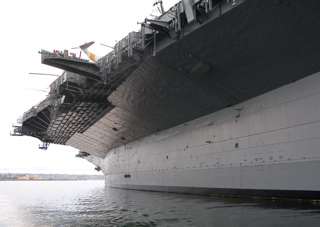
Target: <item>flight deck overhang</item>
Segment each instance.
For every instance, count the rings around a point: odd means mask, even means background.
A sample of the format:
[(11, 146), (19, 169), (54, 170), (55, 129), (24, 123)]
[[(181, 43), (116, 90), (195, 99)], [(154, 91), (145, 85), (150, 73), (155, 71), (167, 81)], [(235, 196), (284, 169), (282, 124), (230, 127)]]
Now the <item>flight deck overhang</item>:
[[(108, 101), (116, 107), (83, 134), (78, 134), (70, 139), (67, 144), (97, 155), (101, 157), (113, 148), (139, 139), (222, 109), (233, 106), (277, 88), (293, 82), (320, 71), (320, 13), (320, 5), (315, 1), (306, 1), (295, 0), (288, 4), (272, 1), (264, 1), (248, 0), (219, 16), (220, 8), (213, 12), (217, 17), (215, 19), (206, 21), (194, 31), (178, 39), (174, 40), (167, 36), (162, 36), (157, 39), (156, 44), (159, 48), (155, 55), (146, 58), (118, 88), (108, 96)], [(122, 126), (116, 131), (112, 130), (115, 124)], [(199, 22), (195, 22), (189, 26), (199, 26)], [(91, 143), (86, 143), (86, 138), (90, 138)], [(99, 141), (100, 146), (95, 146), (95, 141)], [(235, 117), (239, 114), (235, 109)]]
[[(92, 123), (78, 131), (72, 131), (68, 140), (62, 142), (102, 158), (112, 149), (147, 136), (228, 107), (233, 106), (277, 88), (298, 80), (320, 71), (320, 5), (317, 0), (291, 0), (289, 5), (283, 1), (265, 0), (267, 1), (247, 0), (234, 2), (220, 1), (213, 7), (204, 15), (201, 7), (213, 1), (195, 1), (199, 10), (191, 10), (191, 16), (184, 13), (179, 14), (183, 26), (179, 27), (178, 21), (163, 19), (169, 26), (177, 24), (170, 28), (178, 28), (179, 36), (175, 39), (156, 30), (150, 33), (145, 31), (130, 35), (119, 44), (114, 52), (104, 58), (96, 64), (103, 80), (98, 83), (87, 83), (87, 93), (76, 95), (74, 100), (89, 100), (108, 103)], [(72, 120), (76, 116), (66, 112), (58, 125), (62, 134), (75, 124)], [(131, 37), (135, 37), (134, 42), (127, 42)], [(173, 14), (179, 7), (168, 12)], [(92, 110), (88, 108), (87, 115)], [(145, 23), (154, 23), (150, 20)], [(162, 26), (163, 22), (156, 25)], [(235, 116), (239, 113), (235, 110)], [(194, 20), (190, 19), (194, 15)]]
[(54, 57), (53, 55), (45, 54), (50, 52), (43, 50), (42, 51), (41, 58), (41, 62), (44, 64), (48, 65), (67, 71), (82, 75), (94, 80), (100, 81), (102, 80), (98, 73), (99, 69), (94, 63), (83, 61), (75, 60), (71, 58), (65, 57), (59, 57), (61, 56)]
[(19, 120), (19, 125), (15, 126), (14, 133), (13, 135), (26, 135), (35, 137), (41, 140), (46, 145), (39, 147), (42, 149), (46, 149), (50, 143), (65, 145), (66, 141), (70, 139), (75, 133), (82, 133), (113, 108), (106, 98), (111, 88), (106, 86), (102, 87), (90, 88), (91, 84), (85, 76), (80, 75), (69, 72), (65, 72), (50, 85), (50, 91), (47, 98), (24, 113)]

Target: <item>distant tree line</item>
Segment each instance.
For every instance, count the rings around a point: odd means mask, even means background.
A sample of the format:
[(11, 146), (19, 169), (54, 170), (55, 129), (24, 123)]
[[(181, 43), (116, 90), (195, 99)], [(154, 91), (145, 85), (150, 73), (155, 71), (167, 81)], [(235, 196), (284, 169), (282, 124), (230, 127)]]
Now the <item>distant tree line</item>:
[(0, 173), (0, 180), (104, 180), (104, 175), (94, 175), (76, 174), (39, 174), (19, 173)]

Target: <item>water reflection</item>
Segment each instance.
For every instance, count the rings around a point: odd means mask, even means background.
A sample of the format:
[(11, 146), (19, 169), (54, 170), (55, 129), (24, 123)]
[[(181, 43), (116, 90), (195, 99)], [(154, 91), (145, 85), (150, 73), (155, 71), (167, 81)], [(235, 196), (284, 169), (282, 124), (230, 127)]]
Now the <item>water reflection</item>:
[(319, 204), (292, 201), (247, 199), (231, 198), (163, 193), (106, 188), (103, 181), (89, 181), (69, 182), (0, 182), (0, 226), (103, 226), (258, 226), (320, 226), (320, 208)]
[(317, 204), (298, 202), (274, 200), (227, 198), (208, 196), (187, 195), (167, 193), (145, 192), (129, 190), (114, 189), (106, 188), (106, 197), (107, 201), (118, 201), (118, 203), (127, 205), (126, 212), (122, 212), (119, 208), (115, 207), (121, 215), (124, 223), (139, 223), (144, 222), (149, 224), (149, 226), (241, 226), (256, 226), (258, 222), (260, 226), (275, 226), (283, 224), (294, 226), (300, 226), (308, 223), (308, 226), (319, 226), (320, 222), (319, 205)]

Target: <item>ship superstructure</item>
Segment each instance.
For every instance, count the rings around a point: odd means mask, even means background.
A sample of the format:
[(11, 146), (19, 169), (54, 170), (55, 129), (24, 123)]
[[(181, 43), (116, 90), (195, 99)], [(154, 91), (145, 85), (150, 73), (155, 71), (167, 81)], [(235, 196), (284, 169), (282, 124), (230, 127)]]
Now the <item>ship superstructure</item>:
[(320, 130), (319, 74), (320, 68), (320, 5), (315, 1), (294, 0), (290, 1), (272, 0), (261, 1), (183, 0), (158, 17), (142, 22), (140, 31), (131, 33), (116, 44), (112, 52), (93, 62), (73, 58), (67, 51), (59, 56), (42, 49), (41, 54), (42, 63), (66, 70), (52, 85), (48, 98), (25, 113), (20, 120), (21, 124), (14, 129), (16, 135), (30, 135), (38, 138), (44, 143), (40, 148), (46, 148), (51, 143), (73, 146), (80, 150), (79, 156), (93, 162), (106, 176), (106, 183), (110, 186), (124, 188), (196, 193), (269, 196), (319, 199), (320, 182), (316, 173), (320, 168), (319, 134)]

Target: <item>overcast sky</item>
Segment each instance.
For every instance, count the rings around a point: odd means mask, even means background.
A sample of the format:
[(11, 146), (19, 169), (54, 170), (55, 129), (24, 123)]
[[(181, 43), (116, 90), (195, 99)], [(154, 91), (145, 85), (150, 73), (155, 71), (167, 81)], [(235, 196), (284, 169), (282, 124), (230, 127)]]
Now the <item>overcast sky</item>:
[[(117, 1), (103, 0), (57, 0), (53, 1), (39, 0), (2, 1), (0, 17), (1, 28), (0, 43), (2, 52), (0, 56), (1, 72), (1, 91), (0, 132), (1, 147), (0, 154), (0, 172), (56, 173), (77, 174), (96, 174), (93, 165), (85, 160), (75, 157), (79, 150), (66, 146), (50, 145), (47, 151), (39, 150), (38, 146), (41, 142), (37, 139), (25, 136), (21, 137), (9, 137), (12, 130), (12, 124), (16, 124), (17, 118), (46, 97), (47, 93), (28, 89), (48, 90), (49, 85), (56, 77), (37, 75), (30, 75), (29, 73), (36, 73), (61, 74), (61, 70), (41, 64), (39, 50), (44, 49), (49, 51), (69, 49), (91, 41), (113, 46), (116, 40), (120, 40), (130, 32), (140, 29), (136, 22), (141, 22), (152, 13), (154, 0), (141, 0), (137, 1), (127, 0)], [(104, 54), (111, 50), (106, 47), (95, 45), (92, 52), (99, 54)], [(177, 0), (164, 0), (164, 6), (166, 10), (177, 2)]]

